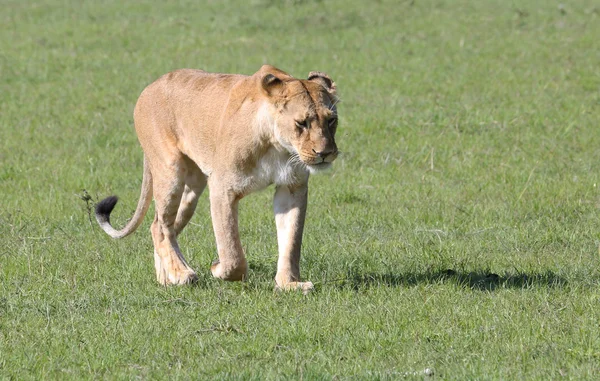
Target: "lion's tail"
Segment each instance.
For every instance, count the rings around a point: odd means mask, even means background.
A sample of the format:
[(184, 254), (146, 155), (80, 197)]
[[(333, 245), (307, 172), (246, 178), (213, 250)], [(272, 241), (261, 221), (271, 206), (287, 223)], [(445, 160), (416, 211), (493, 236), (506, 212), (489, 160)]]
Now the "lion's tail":
[(135, 231), (142, 222), (152, 200), (152, 175), (146, 158), (144, 155), (143, 173), (143, 177), (140, 196), (136, 210), (132, 218), (123, 229), (119, 230), (114, 229), (110, 223), (110, 214), (119, 200), (117, 196), (111, 196), (104, 199), (97, 204), (95, 208), (95, 215), (99, 224), (104, 231), (113, 238), (123, 238)]

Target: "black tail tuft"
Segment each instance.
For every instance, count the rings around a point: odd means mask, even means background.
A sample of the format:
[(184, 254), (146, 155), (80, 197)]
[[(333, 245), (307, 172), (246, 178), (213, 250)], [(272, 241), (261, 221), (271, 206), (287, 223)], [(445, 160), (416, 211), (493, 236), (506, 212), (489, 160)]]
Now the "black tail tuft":
[(99, 222), (109, 222), (110, 214), (114, 208), (118, 201), (118, 196), (110, 196), (97, 203), (95, 209), (95, 213), (97, 218)]

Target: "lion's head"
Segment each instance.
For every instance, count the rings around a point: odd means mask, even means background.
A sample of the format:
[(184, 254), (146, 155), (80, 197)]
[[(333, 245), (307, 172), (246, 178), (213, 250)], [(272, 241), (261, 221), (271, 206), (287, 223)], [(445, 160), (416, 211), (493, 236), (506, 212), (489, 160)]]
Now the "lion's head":
[(338, 118), (336, 105), (338, 101), (335, 84), (327, 74), (319, 72), (311, 72), (306, 80), (294, 78), (287, 74), (271, 66), (264, 66), (259, 73), (261, 77), (261, 85), (272, 106), (272, 114), (275, 124), (275, 136), (278, 142), (289, 151), (292, 156), (297, 159), (311, 172), (328, 168), (338, 155), (338, 151), (335, 141), (335, 136), (338, 123)]

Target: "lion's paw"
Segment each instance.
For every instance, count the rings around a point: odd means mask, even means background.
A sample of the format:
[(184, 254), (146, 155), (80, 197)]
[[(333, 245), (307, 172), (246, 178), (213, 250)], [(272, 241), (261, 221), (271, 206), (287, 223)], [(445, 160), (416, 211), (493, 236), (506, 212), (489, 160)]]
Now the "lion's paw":
[(225, 265), (217, 260), (212, 263), (211, 268), (211, 272), (213, 277), (221, 279), (228, 281), (244, 281), (247, 277), (248, 266), (245, 260), (237, 264), (231, 265)]
[(198, 281), (198, 276), (194, 271), (190, 269), (178, 271), (174, 274), (170, 273), (168, 279), (169, 277), (169, 284), (176, 285), (182, 285), (193, 284)]
[(165, 286), (170, 285), (182, 285), (193, 284), (197, 282), (198, 278), (197, 274), (193, 270), (189, 269), (173, 272), (167, 273), (164, 269), (160, 269), (157, 273), (157, 280), (160, 284)]
[(275, 290), (278, 291), (291, 291), (300, 290), (305, 296), (314, 290), (314, 284), (311, 282), (289, 282), (289, 283), (282, 285), (283, 286), (277, 285), (275, 286)]
[[(196, 283), (198, 279), (197, 274), (184, 263), (178, 263), (173, 261), (165, 260), (159, 257), (155, 251), (155, 269), (158, 283), (165, 286), (170, 285), (183, 285)], [(169, 267), (165, 266), (169, 263)]]

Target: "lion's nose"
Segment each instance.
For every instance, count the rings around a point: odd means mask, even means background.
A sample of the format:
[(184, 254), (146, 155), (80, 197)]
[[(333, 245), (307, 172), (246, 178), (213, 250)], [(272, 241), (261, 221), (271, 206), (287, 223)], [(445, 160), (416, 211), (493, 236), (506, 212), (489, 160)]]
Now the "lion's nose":
[(316, 151), (314, 148), (313, 151), (318, 157), (324, 158), (331, 154), (335, 152), (335, 149), (333, 148), (328, 148), (321, 151)]

